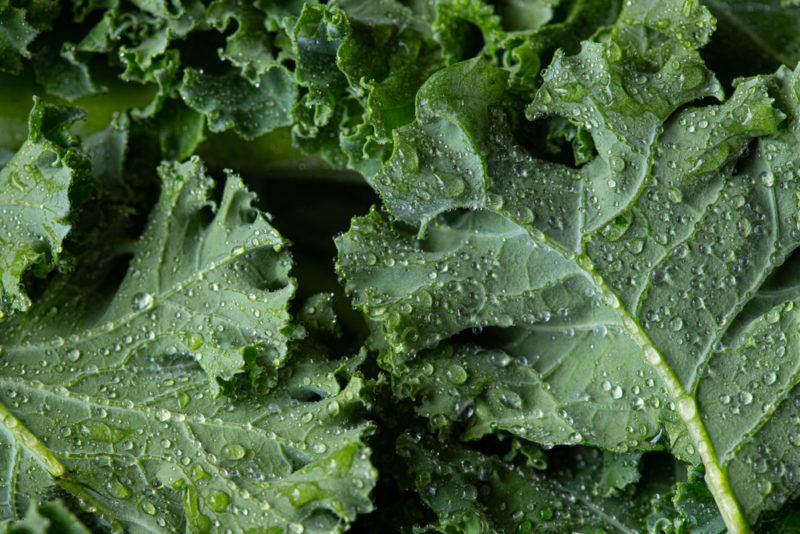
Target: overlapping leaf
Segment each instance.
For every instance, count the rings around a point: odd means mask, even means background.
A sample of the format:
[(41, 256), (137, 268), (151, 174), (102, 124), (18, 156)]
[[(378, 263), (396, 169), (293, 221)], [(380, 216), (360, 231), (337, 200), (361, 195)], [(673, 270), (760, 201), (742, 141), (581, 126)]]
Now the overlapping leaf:
[(0, 317), (11, 310), (25, 310), (31, 305), (22, 278), (33, 268), (43, 275), (55, 266), (62, 250), (62, 245), (70, 229), (71, 199), (69, 194), (75, 183), (85, 179), (89, 171), (88, 161), (75, 146), (68, 130), (72, 123), (83, 115), (79, 110), (52, 106), (35, 100), (28, 121), (29, 134), (27, 140), (0, 172), (0, 261)]
[[(53, 487), (69, 494), (108, 526), (137, 532), (208, 531), (221, 526), (243, 530), (326, 532), (339, 530), (371, 507), (368, 495), (376, 479), (362, 439), (370, 427), (362, 418), (361, 380), (354, 371), (363, 358), (332, 360), (314, 342), (298, 345), (289, 364), (284, 362), (290, 332), (287, 303), (294, 291), (283, 240), (252, 205), (253, 197), (235, 176), (228, 176), (218, 206), (209, 195), (213, 184), (197, 159), (184, 164), (166, 164), (161, 168), (162, 195), (139, 242), (135, 244), (127, 273), (118, 288), (113, 276), (125, 265), (127, 248), (102, 247), (84, 256), (72, 275), (55, 279), (27, 313), (5, 321), (0, 339), (1, 492), (0, 513), (7, 518), (21, 517), (29, 502), (49, 493)], [(261, 380), (230, 397), (220, 395), (217, 380), (242, 371), (246, 364), (254, 377), (262, 366), (272, 367), (268, 394)]]
[(168, 352), (195, 359), (206, 372), (215, 392), (219, 381), (228, 381), (244, 370), (248, 354), (254, 370), (261, 367), (278, 368), (285, 358), (290, 334), (288, 303), (294, 292), (294, 283), (288, 276), (290, 260), (283, 238), (270, 226), (265, 215), (251, 206), (254, 196), (245, 189), (238, 177), (229, 175), (218, 206), (209, 196), (214, 183), (205, 176), (202, 164), (194, 159), (188, 163), (164, 165), (161, 170), (162, 195), (151, 216), (149, 225), (136, 247), (127, 273), (113, 297), (101, 296), (94, 302), (84, 300), (75, 303), (54, 292), (43, 297), (39, 311), (49, 305), (55, 317), (30, 313), (23, 321), (5, 325), (2, 345), (13, 345), (29, 354), (50, 347), (58, 347), (60, 354), (102, 367), (108, 353), (117, 353), (123, 358), (137, 352)]
[(361, 441), (368, 426), (359, 418), (361, 381), (354, 376), (342, 387), (336, 377), (348, 375), (357, 360), (336, 362), (308, 353), (299, 357), (281, 376), (280, 386), (267, 396), (229, 401), (215, 398), (201, 369), (179, 356), (139, 351), (125, 358), (112, 355), (102, 367), (49, 350), (38, 358), (5, 345), (2, 397), (4, 429), (2, 433), (2, 516), (15, 517), (27, 501), (44, 494), (54, 485), (71, 494), (108, 525), (136, 532), (208, 531), (219, 525), (244, 530), (332, 532), (371, 507), (368, 495), (376, 477), (368, 461), (368, 450)]
[[(584, 44), (576, 56), (556, 56), (529, 111), (531, 118), (556, 113), (588, 130), (598, 155), (580, 169), (542, 161), (516, 143), (503, 104), (504, 76), (476, 62), (457, 65), (434, 76), (421, 91), (415, 124), (399, 131), (396, 153), (374, 183), (392, 214), (414, 227), (389, 222), (377, 212), (356, 220), (350, 232), (339, 240), (340, 270), (357, 303), (375, 322), (390, 345), (382, 358), (395, 374), (398, 391), (423, 398), (422, 410), (436, 425), (465, 420), (468, 439), (502, 428), (542, 443), (588, 443), (615, 450), (644, 450), (666, 444), (676, 456), (705, 464), (707, 480), (729, 529), (744, 529), (765, 510), (776, 508), (794, 495), (795, 448), (790, 420), (798, 379), (794, 295), (785, 292), (773, 308), (741, 313), (768, 276), (800, 242), (798, 227), (796, 136), (798, 74), (782, 68), (776, 75), (740, 81), (734, 94), (721, 104), (681, 109), (698, 98), (720, 94), (719, 86), (694, 49), (707, 41), (711, 25), (709, 13), (697, 3), (628, 4), (608, 39)], [(474, 342), (447, 344), (441, 342), (472, 328)]]
[[(601, 462), (596, 451), (581, 451), (575, 455), (575, 471), (543, 473), (530, 466), (467, 448), (462, 445), (440, 443), (423, 433), (409, 432), (398, 440), (398, 453), (406, 460), (414, 477), (414, 483), (423, 500), (437, 516), (437, 520), (427, 531), (480, 533), (499, 532), (618, 532), (627, 534), (648, 531), (651, 520), (661, 514), (653, 514), (650, 501), (657, 498), (660, 492), (670, 490), (667, 481), (639, 488), (636, 494), (617, 498), (603, 496), (596, 490), (602, 475)], [(669, 521), (664, 515), (658, 519)]]

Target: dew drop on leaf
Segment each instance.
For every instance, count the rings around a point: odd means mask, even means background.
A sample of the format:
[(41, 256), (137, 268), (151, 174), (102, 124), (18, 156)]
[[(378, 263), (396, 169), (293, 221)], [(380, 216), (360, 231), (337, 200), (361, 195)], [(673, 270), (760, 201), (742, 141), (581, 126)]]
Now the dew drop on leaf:
[(242, 445), (235, 443), (229, 443), (224, 446), (222, 450), (222, 454), (226, 459), (233, 460), (237, 460), (241, 459), (245, 456), (247, 451)]

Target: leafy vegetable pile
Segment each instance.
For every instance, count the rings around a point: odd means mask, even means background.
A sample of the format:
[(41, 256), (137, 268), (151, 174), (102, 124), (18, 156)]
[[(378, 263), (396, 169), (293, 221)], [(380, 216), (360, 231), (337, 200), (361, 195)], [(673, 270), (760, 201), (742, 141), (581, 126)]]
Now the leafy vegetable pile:
[(800, 67), (800, 6), (797, 2), (721, 0), (269, 0), (0, 0), (0, 533), (111, 532), (616, 532), (691, 533), (795, 532), (800, 524), (800, 251)]

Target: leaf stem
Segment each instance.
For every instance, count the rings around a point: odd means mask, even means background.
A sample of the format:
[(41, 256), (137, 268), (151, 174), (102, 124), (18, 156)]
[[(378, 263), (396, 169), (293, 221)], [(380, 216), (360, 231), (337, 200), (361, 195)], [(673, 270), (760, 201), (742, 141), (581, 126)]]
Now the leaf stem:
[(654, 367), (664, 381), (671, 397), (675, 400), (678, 414), (686, 427), (706, 470), (705, 479), (729, 532), (733, 534), (746, 534), (750, 532), (749, 525), (743, 514), (729, 481), (727, 472), (720, 464), (713, 443), (701, 418), (694, 398), (688, 393), (653, 342), (611, 289), (607, 285), (602, 277), (595, 271), (591, 261), (586, 255), (576, 257), (577, 262), (601, 291), (605, 303), (620, 313), (625, 328), (643, 352), (648, 363)]
[(66, 474), (67, 470), (55, 455), (2, 403), (0, 403), (0, 421), (11, 434), (15, 441), (23, 446), (35, 456), (52, 476), (58, 478)]

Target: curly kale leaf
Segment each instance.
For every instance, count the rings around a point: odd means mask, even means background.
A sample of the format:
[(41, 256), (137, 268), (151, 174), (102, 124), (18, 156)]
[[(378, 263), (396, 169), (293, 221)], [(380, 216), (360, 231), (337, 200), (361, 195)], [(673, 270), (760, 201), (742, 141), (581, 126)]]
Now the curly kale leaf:
[(0, 170), (0, 258), (0, 317), (13, 310), (27, 310), (30, 306), (30, 300), (25, 291), (23, 277), (32, 271), (43, 275), (58, 264), (64, 241), (70, 230), (72, 212), (71, 191), (90, 174), (88, 159), (75, 145), (75, 141), (69, 133), (70, 126), (84, 114), (78, 109), (53, 106), (35, 99), (28, 121), (28, 138), (10, 160)]
[(758, 294), (767, 279), (800, 243), (796, 143), (800, 74), (781, 67), (776, 74), (737, 81), (736, 91), (725, 101), (692, 107), (693, 100), (722, 97), (720, 86), (697, 53), (714, 27), (708, 11), (694, 1), (627, 4), (616, 26), (581, 47), (576, 55), (557, 54), (528, 112), (531, 118), (557, 114), (589, 131), (598, 154), (580, 168), (542, 160), (518, 143), (505, 106), (505, 73), (477, 60), (458, 64), (434, 75), (419, 93), (416, 122), (398, 131), (395, 153), (373, 182), (396, 222), (376, 211), (354, 221), (350, 232), (339, 238), (339, 269), (350, 292), (380, 333), (383, 362), (398, 393), (423, 400), (419, 410), (437, 427), (462, 429), (467, 440), (501, 429), (544, 444), (588, 444), (622, 452), (665, 448), (681, 459), (705, 465), (706, 481), (729, 528), (737, 532), (794, 496), (795, 434), (791, 419), (798, 393), (797, 304), (793, 286), (784, 287), (767, 307)]

